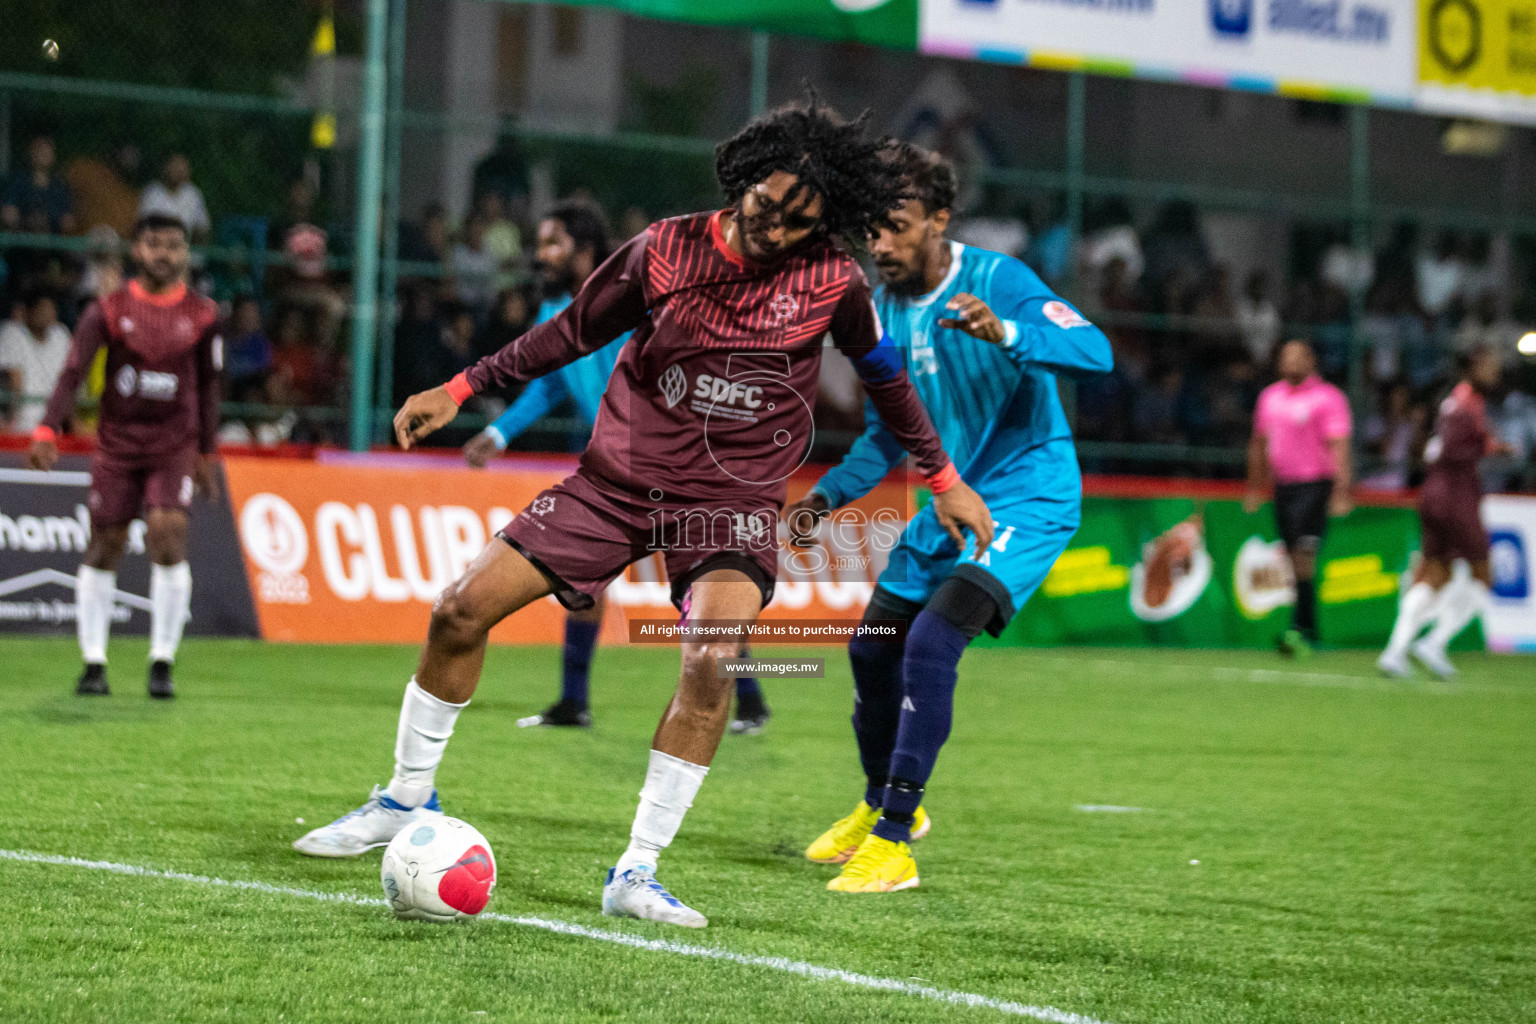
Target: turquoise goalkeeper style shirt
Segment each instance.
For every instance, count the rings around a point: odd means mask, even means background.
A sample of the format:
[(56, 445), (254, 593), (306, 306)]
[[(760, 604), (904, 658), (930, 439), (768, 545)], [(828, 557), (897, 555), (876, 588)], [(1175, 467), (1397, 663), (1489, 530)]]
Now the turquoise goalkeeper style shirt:
[[(1109, 372), (1114, 364), (1107, 337), (1051, 291), (1030, 268), (1012, 257), (950, 241), (951, 267), (938, 289), (918, 297), (895, 296), (882, 286), (875, 294), (877, 312), (960, 475), (991, 504), (1027, 500), (1051, 518), (1075, 524), (1080, 515), (1081, 481), (1070, 429), (1057, 392), (1056, 373), (1075, 375)], [(839, 465), (827, 472), (815, 486), (835, 509), (867, 493), (903, 460), (905, 453), (871, 407), (866, 403), (866, 429)], [(956, 329), (940, 327), (936, 321), (956, 315), (945, 306), (959, 292), (977, 296), (1004, 322), (1005, 338), (1001, 345), (984, 342)]]
[[(547, 375), (530, 381), (520, 395), (486, 430), (501, 449), (539, 419), (547, 415), (567, 398), (574, 400), (578, 414), (590, 428), (595, 421), (601, 401), (621, 349), (629, 337), (627, 332), (607, 345)], [(571, 304), (572, 295), (567, 294), (542, 301), (535, 323), (542, 323), (551, 319)]]

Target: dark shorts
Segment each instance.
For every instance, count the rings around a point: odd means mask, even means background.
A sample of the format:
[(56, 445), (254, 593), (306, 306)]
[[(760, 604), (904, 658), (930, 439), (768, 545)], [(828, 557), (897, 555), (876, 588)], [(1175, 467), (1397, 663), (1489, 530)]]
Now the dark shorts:
[(734, 569), (744, 573), (761, 589), (763, 606), (773, 597), (778, 555), (776, 508), (747, 509), (732, 505), (679, 507), (646, 504), (616, 495), (580, 471), (541, 493), (498, 534), (551, 580), (558, 601), (569, 610), (588, 609), (625, 567), (659, 550), (663, 555), (674, 604), (680, 608), (690, 585), (703, 574), (718, 569)]
[(1462, 558), (1474, 564), (1488, 558), (1489, 539), (1481, 520), (1479, 504), (1454, 504), (1437, 502), (1428, 507), (1422, 501), (1419, 510), (1421, 522), (1421, 553), (1424, 558), (1446, 563)]
[(193, 476), (199, 454), (195, 445), (152, 459), (120, 457), (98, 449), (92, 461), (88, 506), (93, 527), (120, 526), (132, 521), (148, 509), (172, 509), (186, 511), (190, 507), (194, 491)]
[(1327, 532), (1329, 502), (1333, 489), (1333, 480), (1326, 479), (1299, 483), (1276, 484), (1274, 493), (1275, 513), (1279, 535), (1289, 551), (1308, 546), (1319, 547)]

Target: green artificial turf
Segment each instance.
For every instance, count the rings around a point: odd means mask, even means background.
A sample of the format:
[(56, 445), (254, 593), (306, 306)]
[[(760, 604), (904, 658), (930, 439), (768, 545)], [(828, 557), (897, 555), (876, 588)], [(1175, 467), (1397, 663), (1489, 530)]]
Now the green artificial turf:
[[(828, 678), (764, 683), (775, 716), (762, 737), (728, 737), (659, 877), (712, 921), (703, 933), (600, 917), (600, 878), (624, 847), (652, 731), (676, 673), (675, 650), (603, 649), (595, 660), (593, 731), (516, 729), (555, 696), (558, 650), (493, 649), (481, 689), (460, 722), (438, 779), (446, 810), (483, 830), (496, 851), (501, 879), (490, 910), (796, 961), (1080, 1014), (1107, 1022), (1527, 1022), (1536, 1019), (1536, 667), (1530, 660), (1464, 655), (1460, 684), (1382, 682), (1364, 653), (1326, 653), (1295, 667), (1255, 652), (975, 650), (963, 662), (954, 733), (929, 787), (933, 833), (916, 847), (922, 887), (881, 897), (826, 893), (832, 870), (802, 860), (804, 844), (856, 802), (862, 790), (849, 723), (851, 683), (842, 653), (828, 650)], [(1003, 1020), (1002, 1012), (486, 920), (451, 926), (396, 922), (382, 907), (0, 858), (0, 1021), (700, 1021)], [(415, 647), (308, 647), (191, 640), (177, 665), (181, 697), (167, 705), (144, 697), (141, 642), (113, 641), (112, 697), (75, 698), (71, 641), (0, 639), (0, 777), (6, 797), (0, 848), (377, 898), (379, 851), (354, 861), (306, 860), (288, 846), (302, 832), (356, 806), (389, 775), (396, 716)], [(1078, 805), (1114, 805), (1142, 811), (1082, 811)]]

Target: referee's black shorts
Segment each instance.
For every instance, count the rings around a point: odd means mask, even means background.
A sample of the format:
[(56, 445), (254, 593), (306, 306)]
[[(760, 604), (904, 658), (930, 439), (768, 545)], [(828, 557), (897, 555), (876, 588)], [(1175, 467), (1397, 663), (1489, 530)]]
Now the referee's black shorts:
[(1315, 550), (1320, 546), (1328, 527), (1328, 508), (1334, 481), (1330, 478), (1313, 481), (1276, 484), (1274, 496), (1275, 512), (1279, 533), (1288, 550), (1293, 551), (1309, 546)]

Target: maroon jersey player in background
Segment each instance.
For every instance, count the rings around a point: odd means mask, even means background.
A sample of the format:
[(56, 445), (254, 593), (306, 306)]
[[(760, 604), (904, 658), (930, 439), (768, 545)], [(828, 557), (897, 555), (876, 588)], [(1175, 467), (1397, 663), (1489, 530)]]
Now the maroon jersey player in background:
[[(861, 238), (903, 197), (904, 180), (860, 122), (845, 123), (814, 100), (806, 107), (786, 107), (759, 118), (717, 149), (717, 176), (729, 205), (724, 211), (659, 221), (615, 252), (588, 278), (568, 308), (440, 388), (410, 397), (394, 421), (406, 449), (452, 420), (468, 395), (538, 378), (632, 330), (615, 367), (578, 472), (537, 497), (438, 599), (417, 673), (407, 687), (397, 735), (395, 776), (361, 808), (298, 839), (294, 847), (311, 856), (351, 856), (387, 842), (409, 822), (439, 812), (433, 779), (457, 716), (477, 687), (489, 629), (516, 610), (552, 592), (569, 608), (587, 607), (628, 564), (661, 550), (677, 604), (690, 597), (689, 620), (751, 624), (772, 595), (777, 569), (777, 517), (784, 503), (787, 477), (806, 459), (824, 335), (853, 360), (873, 405), (929, 481), (940, 521), (962, 546), (967, 528), (984, 548), (992, 539), (991, 515), (947, 457), (890, 339), (881, 330), (866, 279), (832, 237)], [(672, 896), (654, 879), (659, 854), (673, 839), (699, 788), (726, 726), (732, 680), (718, 677), (716, 660), (735, 656), (743, 638), (735, 632), (707, 641), (684, 640), (679, 683), (656, 731), (629, 845), (604, 884), (603, 912), (701, 928), (707, 920)]]
[(59, 457), (55, 439), (74, 410), (77, 390), (100, 348), (107, 348), (106, 371), (88, 501), (92, 533), (76, 582), (77, 631), (85, 668), (76, 689), (82, 695), (107, 695), (106, 650), (119, 564), (127, 544), (129, 524), (143, 513), (151, 568), (151, 632), (149, 694), (156, 698), (173, 697), (171, 666), (189, 613), (191, 577), (187, 560), (188, 512), (195, 489), (212, 495), (219, 485), (215, 455), (221, 356), (216, 304), (187, 288), (189, 249), (186, 227), (172, 216), (148, 215), (135, 224), (131, 252), (138, 271), (124, 286), (93, 303), (79, 320), (68, 359), (33, 438), (27, 461), (35, 469), (49, 469)]
[[(1421, 561), (1412, 587), (1403, 597), (1390, 641), (1377, 663), (1383, 673), (1401, 678), (1412, 675), (1409, 654), (1438, 676), (1448, 678), (1457, 672), (1446, 654), (1448, 644), (1479, 614), (1487, 600), (1491, 577), (1488, 554), (1489, 541), (1479, 515), (1483, 492), (1477, 466), (1484, 456), (1509, 452), (1509, 446), (1493, 437), (1487, 425), (1484, 397), (1498, 386), (1501, 374), (1500, 356), (1492, 348), (1476, 347), (1467, 356), (1463, 378), (1441, 404), (1434, 433), (1425, 449), (1426, 474), (1418, 502), (1422, 531)], [(1452, 574), (1455, 560), (1465, 560), (1471, 571), (1465, 576)], [(1417, 633), (1432, 621), (1433, 625), (1421, 640)]]

